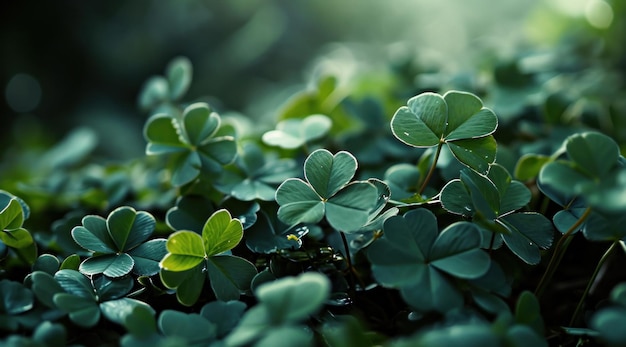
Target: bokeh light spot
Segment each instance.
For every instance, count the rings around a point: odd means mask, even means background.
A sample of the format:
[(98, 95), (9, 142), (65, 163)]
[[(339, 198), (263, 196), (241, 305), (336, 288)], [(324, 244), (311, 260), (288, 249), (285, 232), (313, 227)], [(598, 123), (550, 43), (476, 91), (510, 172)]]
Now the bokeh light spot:
[(28, 74), (18, 73), (11, 78), (7, 84), (5, 90), (5, 98), (10, 108), (17, 113), (26, 113), (35, 110), (39, 104), (41, 100), (42, 91), (39, 82), (35, 78)]

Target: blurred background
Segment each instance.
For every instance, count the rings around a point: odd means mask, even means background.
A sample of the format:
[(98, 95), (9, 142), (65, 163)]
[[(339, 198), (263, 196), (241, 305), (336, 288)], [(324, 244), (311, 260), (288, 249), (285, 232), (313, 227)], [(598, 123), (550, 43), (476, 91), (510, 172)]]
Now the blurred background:
[[(496, 65), (512, 61), (517, 69), (520, 57), (533, 55), (520, 66), (533, 72), (548, 59), (572, 62), (568, 68), (577, 69), (581, 62), (572, 60), (571, 49), (580, 50), (582, 56), (610, 66), (608, 78), (618, 72), (609, 85), (602, 79), (592, 83), (624, 89), (623, 19), (624, 1), (582, 0), (453, 0), (441, 1), (419, 0), (344, 0), (340, 1), (294, 0), (241, 0), (219, 1), (197, 0), (165, 1), (28, 1), (3, 1), (0, 5), (0, 85), (3, 93), (0, 104), (0, 153), (21, 141), (38, 141), (43, 146), (56, 142), (71, 129), (80, 126), (90, 127), (101, 136), (101, 145), (125, 143), (125, 151), (111, 151), (113, 156), (128, 158), (142, 155), (145, 143), (139, 134), (147, 116), (137, 108), (137, 98), (143, 84), (150, 76), (162, 74), (168, 62), (176, 56), (188, 56), (194, 68), (194, 79), (186, 100), (207, 96), (215, 108), (223, 112), (237, 112), (253, 119), (268, 117), (295, 92), (303, 89), (320, 70), (334, 75), (368, 74), (381, 82), (392, 68), (414, 87), (419, 83), (440, 86), (476, 86), (483, 79), (493, 79)], [(491, 102), (497, 113), (498, 100), (494, 98)], [(566, 40), (577, 44), (563, 47)]]

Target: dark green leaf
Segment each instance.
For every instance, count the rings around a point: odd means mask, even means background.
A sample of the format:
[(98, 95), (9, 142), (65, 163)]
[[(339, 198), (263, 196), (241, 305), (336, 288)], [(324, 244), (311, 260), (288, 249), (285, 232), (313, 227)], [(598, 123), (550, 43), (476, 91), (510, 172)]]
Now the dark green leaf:
[(210, 200), (202, 196), (196, 195), (183, 195), (177, 199), (176, 206), (169, 209), (166, 215), (166, 222), (170, 228), (176, 231), (181, 230), (186, 230), (193, 231), (200, 234), (208, 216), (209, 216), (214, 212), (214, 208)]
[(43, 344), (47, 347), (62, 347), (67, 346), (67, 333), (65, 327), (61, 324), (52, 323), (48, 321), (45, 321), (38, 325), (34, 332), (32, 337), (34, 341), (39, 342)]
[(519, 257), (527, 263), (533, 265), (538, 263), (541, 258), (540, 249), (545, 249), (551, 246), (554, 232), (552, 223), (543, 215), (536, 213), (515, 213), (504, 217), (501, 219), (505, 225), (512, 233), (502, 234), (502, 237), (509, 248)]
[(330, 293), (330, 282), (326, 277), (320, 274), (312, 272), (307, 272), (295, 277), (289, 277), (280, 279), (273, 282), (264, 284), (260, 286), (255, 293), (261, 304), (268, 308), (271, 318), (271, 323), (278, 324), (299, 321), (318, 311), (328, 298)]
[(156, 224), (154, 217), (148, 213), (143, 211), (137, 212), (132, 207), (124, 206), (116, 209), (110, 213), (107, 219), (107, 226), (110, 235), (116, 245), (118, 250), (126, 251), (135, 247), (149, 238), (153, 232)]
[(79, 271), (88, 275), (103, 274), (110, 277), (121, 277), (129, 273), (132, 269), (134, 265), (134, 261), (131, 256), (125, 253), (121, 253), (117, 255), (111, 254), (91, 257), (82, 262), (79, 268)]
[(246, 304), (240, 301), (230, 301), (226, 302), (222, 301), (213, 301), (204, 305), (199, 314), (216, 326), (216, 336), (219, 338), (223, 337), (229, 333), (234, 327), (238, 325), (246, 309)]
[(208, 104), (200, 102), (192, 104), (186, 107), (183, 113), (183, 121), (186, 138), (188, 143), (193, 146), (199, 146), (205, 143), (218, 129), (221, 121), (217, 113), (211, 112)]
[(474, 139), (464, 139), (446, 142), (451, 152), (461, 163), (482, 174), (486, 174), (489, 170), (490, 164), (494, 162), (496, 155), (496, 150), (497, 144), (495, 138), (491, 135)]
[(377, 188), (372, 184), (368, 182), (359, 181), (350, 183), (329, 199), (326, 204), (326, 217), (330, 225), (337, 230), (349, 232), (358, 230), (368, 222), (370, 213), (375, 207), (379, 196)]
[(221, 256), (214, 256), (208, 259), (208, 275), (212, 289), (218, 299), (224, 301), (239, 299), (240, 295), (250, 288), (250, 284), (253, 278), (257, 273), (256, 267), (250, 262), (243, 258), (232, 256), (225, 255)]
[(35, 295), (38, 300), (46, 306), (50, 308), (55, 308), (53, 300), (54, 295), (58, 293), (64, 292), (64, 290), (55, 279), (53, 276), (47, 273), (39, 271), (32, 272), (31, 278), (33, 283), (31, 288)]
[(566, 148), (569, 158), (576, 163), (578, 169), (584, 172), (589, 176), (597, 178), (602, 178), (615, 166), (619, 157), (619, 148), (616, 142), (608, 136), (597, 132), (584, 132), (586, 133), (572, 135), (566, 141)]
[(188, 58), (184, 57), (177, 57), (168, 64), (166, 71), (167, 80), (169, 87), (169, 97), (173, 100), (178, 100), (186, 93), (191, 83), (192, 77), (192, 65)]
[(49, 254), (41, 254), (37, 259), (35, 263), (33, 264), (32, 271), (42, 271), (52, 275), (59, 269), (60, 264), (59, 260), (56, 256)]
[(149, 118), (144, 128), (144, 137), (149, 141), (146, 148), (146, 154), (151, 155), (155, 155), (169, 153), (174, 153), (183, 152), (187, 150), (186, 146), (182, 141), (178, 130), (179, 126), (177, 120), (170, 116), (163, 114), (156, 114)]
[(84, 217), (82, 220), (82, 226), (78, 226), (72, 229), (72, 237), (80, 246), (88, 250), (101, 253), (108, 253), (106, 254), (114, 253), (118, 250), (109, 233), (107, 227), (106, 220), (100, 216), (90, 215)]
[(95, 301), (95, 292), (88, 278), (81, 273), (74, 270), (64, 269), (58, 271), (54, 276), (54, 278), (63, 289), (68, 293), (72, 294), (72, 295), (91, 299)]
[(110, 278), (106, 276), (94, 276), (93, 281), (94, 289), (97, 295), (97, 301), (101, 302), (120, 298), (126, 295), (132, 289), (134, 285), (134, 281), (132, 277), (128, 276), (121, 278)]
[(122, 325), (130, 314), (138, 307), (142, 307), (148, 310), (154, 315), (155, 313), (153, 309), (147, 304), (141, 301), (129, 298), (121, 298), (119, 299), (106, 301), (99, 304), (100, 310), (105, 317), (109, 320), (118, 324)]
[(532, 328), (538, 336), (543, 336), (545, 331), (543, 319), (540, 310), (539, 302), (535, 295), (528, 291), (524, 291), (519, 297), (517, 301), (515, 313), (515, 321), (520, 324), (526, 325)]
[(16, 315), (27, 311), (32, 308), (34, 303), (32, 291), (24, 287), (21, 283), (4, 279), (0, 281), (0, 314)]
[(437, 145), (443, 138), (446, 125), (448, 109), (443, 97), (434, 93), (423, 93), (412, 98), (407, 102), (407, 106), (400, 107), (394, 115), (391, 121), (391, 126), (394, 136), (406, 144), (415, 147), (429, 147)]
[(178, 301), (185, 306), (191, 306), (197, 302), (206, 281), (206, 276), (204, 272), (205, 265), (202, 263), (191, 269), (185, 271), (175, 272), (162, 269), (160, 272), (160, 277), (163, 283), (167, 288), (176, 289), (176, 296)]
[(54, 295), (53, 301), (57, 307), (69, 314), (71, 321), (77, 325), (86, 328), (94, 327), (100, 319), (100, 310), (95, 300), (96, 299), (64, 293), (59, 293)]
[(276, 192), (276, 200), (280, 207), (278, 211), (278, 218), (287, 224), (294, 225), (300, 223), (317, 223), (324, 217), (325, 207), (319, 195), (314, 191), (312, 187), (305, 182), (299, 179), (292, 178), (287, 180), (280, 185)]
[(304, 170), (306, 179), (321, 198), (326, 199), (330, 197), (336, 193), (353, 178), (357, 168), (356, 158), (348, 152), (340, 151), (333, 156), (330, 152), (324, 149), (319, 149), (310, 154), (304, 163)]
[(133, 273), (142, 276), (151, 276), (157, 274), (160, 268), (159, 263), (165, 256), (167, 254), (166, 243), (166, 239), (154, 239), (142, 244), (128, 252), (134, 261)]
[(206, 345), (215, 338), (216, 330), (216, 326), (200, 315), (194, 313), (188, 314), (173, 310), (164, 310), (159, 317), (158, 322), (158, 327), (165, 336), (170, 337), (179, 337), (190, 344), (199, 344)]

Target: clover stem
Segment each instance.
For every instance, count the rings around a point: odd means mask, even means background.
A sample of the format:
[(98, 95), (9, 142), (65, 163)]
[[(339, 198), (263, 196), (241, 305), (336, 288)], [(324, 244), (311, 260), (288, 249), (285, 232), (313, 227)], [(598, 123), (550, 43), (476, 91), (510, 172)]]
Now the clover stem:
[(589, 206), (575, 223), (564, 233), (555, 246), (554, 251), (546, 269), (537, 286), (534, 294), (539, 298), (543, 293), (547, 284), (552, 278), (568, 246), (571, 241), (570, 236), (576, 231), (577, 231), (591, 213), (591, 209)]
[(445, 142), (442, 138), (437, 147), (437, 149), (430, 168), (424, 181), (419, 189), (418, 194), (420, 194), (421, 195), (426, 187), (432, 176), (436, 167), (437, 162), (441, 152), (442, 147)]
[(582, 308), (584, 302), (601, 268), (607, 260), (613, 251), (618, 245), (619, 241), (614, 241), (601, 258), (598, 263), (588, 283), (574, 312), (570, 321), (569, 326), (573, 326)]
[(496, 233), (494, 232), (492, 232), (492, 234), (490, 242), (488, 251), (490, 255), (492, 253), (494, 244), (495, 242)]
[(349, 246), (346, 238), (345, 233), (340, 231), (339, 233), (340, 233), (342, 240), (346, 259), (351, 276), (350, 275), (351, 282), (350, 284), (353, 289), (356, 288), (356, 281), (358, 280), (363, 288), (365, 287), (364, 283), (362, 283), (362, 281), (356, 274), (352, 263)]

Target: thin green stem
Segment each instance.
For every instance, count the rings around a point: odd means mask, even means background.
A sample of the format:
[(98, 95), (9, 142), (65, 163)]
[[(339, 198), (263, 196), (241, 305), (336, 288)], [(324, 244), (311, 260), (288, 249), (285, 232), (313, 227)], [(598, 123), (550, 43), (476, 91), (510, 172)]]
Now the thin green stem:
[(349, 247), (345, 233), (340, 231), (341, 238), (343, 243), (346, 260), (347, 261), (350, 274), (351, 283), (350, 284), (354, 291), (356, 288), (356, 282), (358, 281), (362, 288), (365, 288), (365, 285), (360, 277), (356, 272), (351, 259), (350, 251)]
[(574, 312), (570, 321), (569, 326), (573, 326), (582, 308), (584, 302), (601, 268), (607, 260), (613, 251), (619, 243), (619, 241), (614, 241), (601, 258), (598, 263), (590, 279)]
[(571, 240), (569, 240), (570, 236), (576, 231), (577, 231), (587, 218), (591, 212), (591, 208), (589, 206), (577, 221), (564, 233), (555, 246), (554, 251), (546, 269), (535, 291), (535, 295), (539, 298), (543, 293), (548, 282), (550, 282)]
[(431, 178), (435, 170), (437, 162), (439, 157), (444, 143), (445, 143), (443, 139), (438, 143), (437, 149), (430, 168), (424, 181), (418, 191), (418, 194), (422, 194), (427, 185)]

